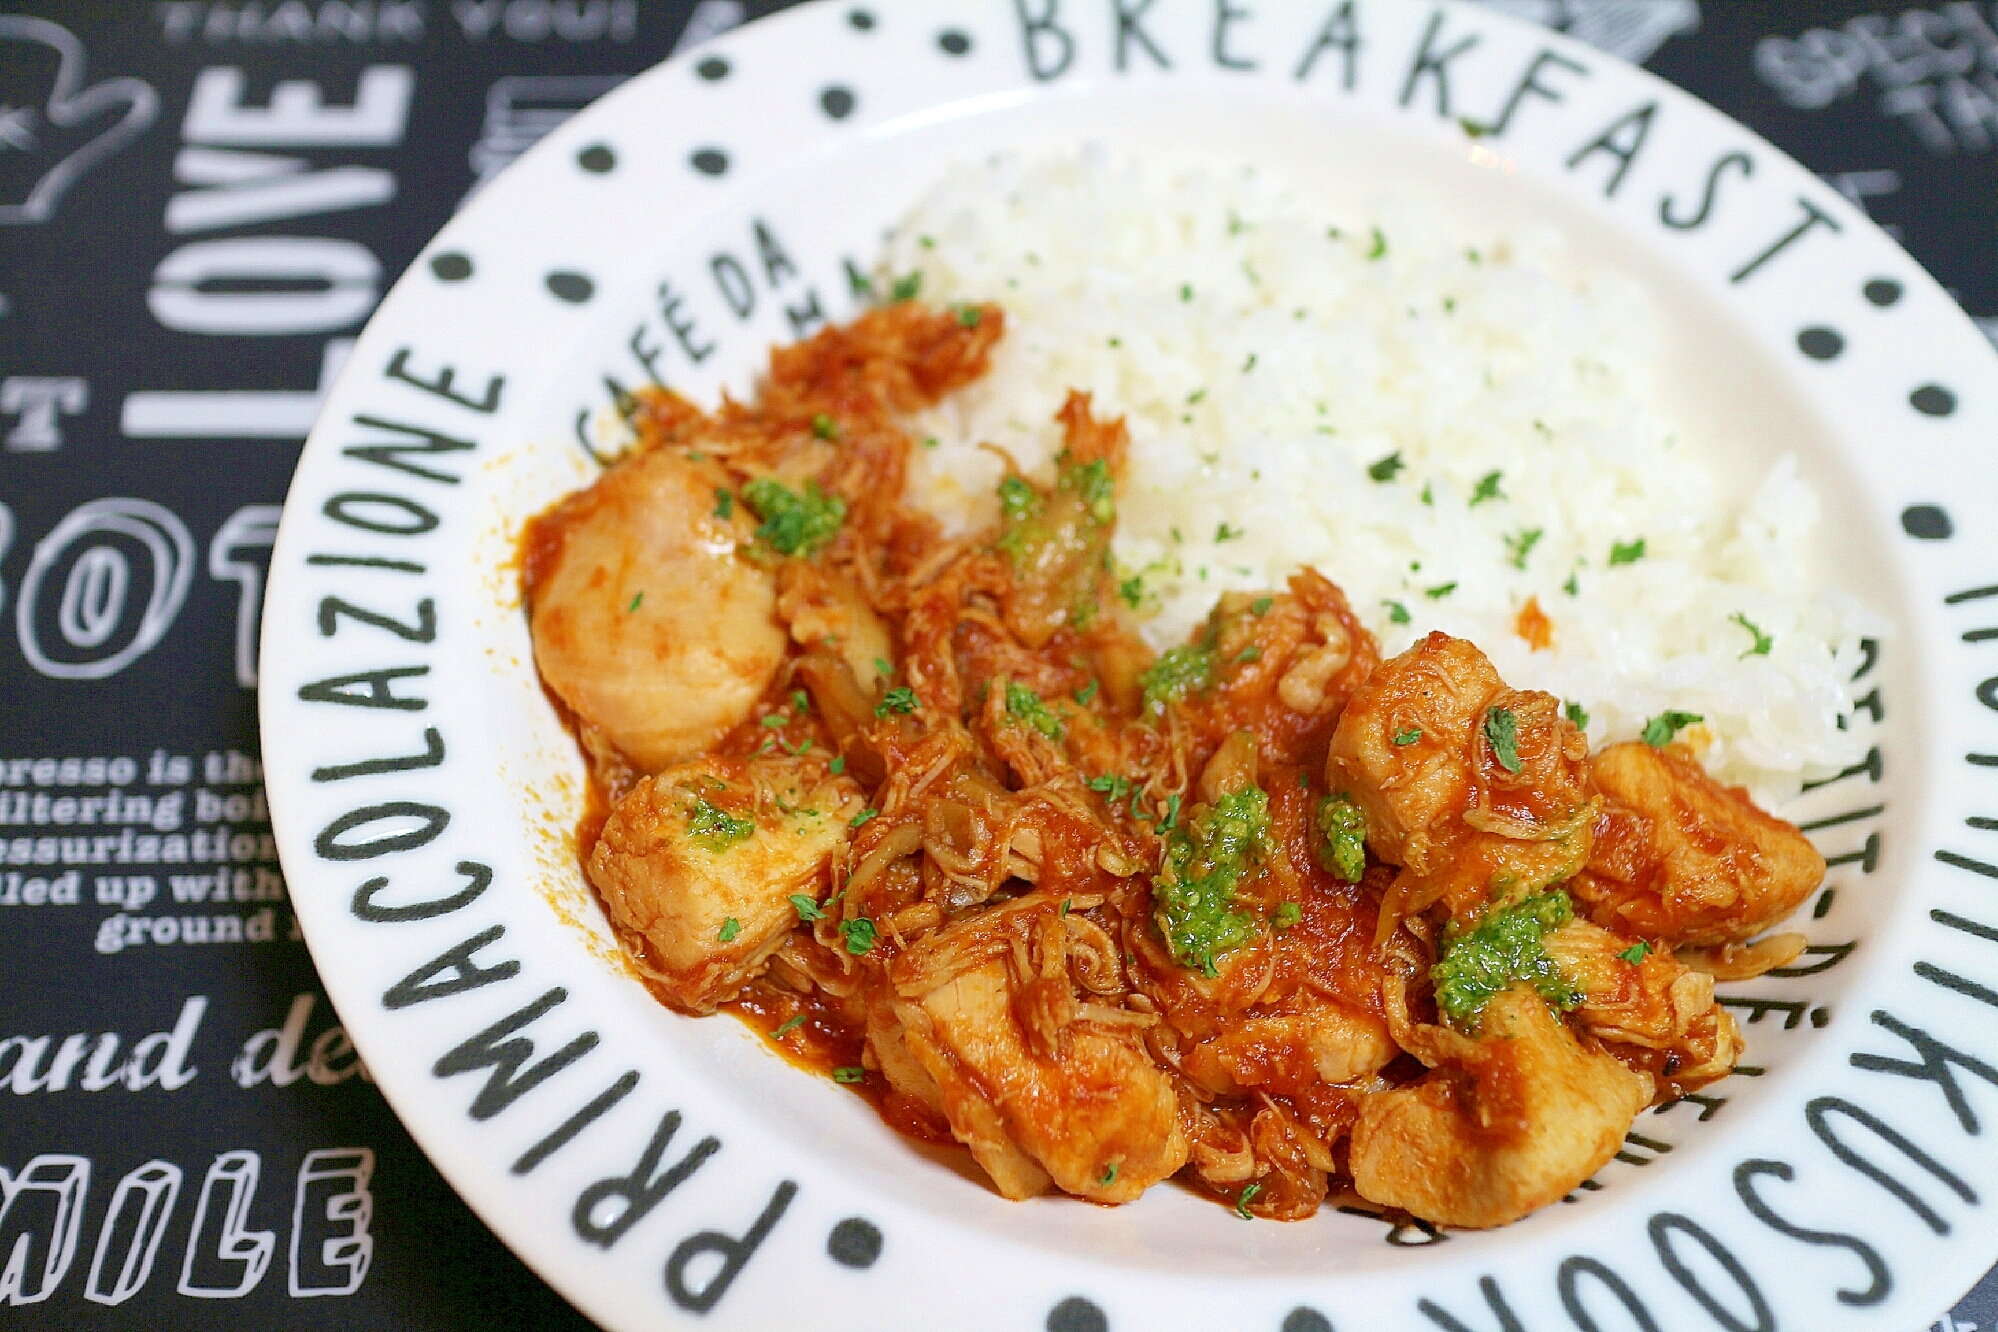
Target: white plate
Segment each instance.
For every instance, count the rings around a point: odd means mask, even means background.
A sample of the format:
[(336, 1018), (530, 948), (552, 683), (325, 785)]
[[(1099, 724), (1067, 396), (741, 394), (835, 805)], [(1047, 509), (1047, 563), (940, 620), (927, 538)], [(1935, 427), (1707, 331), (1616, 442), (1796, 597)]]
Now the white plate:
[[(1998, 846), (1978, 799), (1998, 752), (1998, 598), (1998, 361), (1941, 290), (1834, 192), (1745, 130), (1637, 69), (1481, 9), (1375, 0), (1256, 7), (1162, 0), (1122, 33), (1111, 0), (870, 0), (812, 5), (742, 30), (630, 83), (553, 134), (447, 227), (379, 308), (304, 452), (275, 552), (262, 655), (264, 762), (288, 879), (326, 986), (381, 1087), (446, 1178), (532, 1267), (606, 1327), (1109, 1328), (1913, 1328), (1930, 1320), (1998, 1255), (1985, 1204), (1998, 1188), (1998, 1019)], [(627, 976), (572, 854), (583, 768), (535, 683), (512, 549), (523, 518), (587, 479), (608, 386), (658, 377), (698, 397), (749, 385), (770, 344), (854, 309), (843, 261), (869, 262), (882, 231), (946, 157), (1087, 138), (1136, 151), (1191, 151), (1268, 163), (1331, 188), (1371, 182), (1492, 216), (1549, 221), (1646, 281), (1664, 314), (1683, 414), (1801, 455), (1829, 506), (1828, 573), (1896, 622), (1865, 680), (1874, 761), (1798, 806), (1835, 866), (1803, 924), (1815, 947), (1802, 972), (1732, 988), (1755, 1068), (1639, 1120), (1626, 1152), (1573, 1200), (1497, 1232), (1435, 1235), (1329, 1209), (1305, 1224), (1248, 1223), (1170, 1186), (1127, 1208), (1000, 1200), (962, 1164), (896, 1137), (858, 1097), (788, 1067), (735, 1021), (678, 1019)]]

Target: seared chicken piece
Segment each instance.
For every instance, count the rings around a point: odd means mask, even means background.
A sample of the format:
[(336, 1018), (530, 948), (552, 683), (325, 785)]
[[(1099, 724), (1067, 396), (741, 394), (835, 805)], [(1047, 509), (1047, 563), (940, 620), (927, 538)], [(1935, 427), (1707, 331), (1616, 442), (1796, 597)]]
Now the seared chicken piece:
[(1440, 1028), (1423, 1028), (1425, 1062), (1435, 1061), (1430, 1073), (1414, 1084), (1367, 1097), (1352, 1135), (1349, 1159), (1357, 1191), (1373, 1203), (1400, 1208), (1439, 1224), (1481, 1228), (1507, 1224), (1563, 1197), (1614, 1157), (1634, 1116), (1652, 1098), (1651, 1078), (1631, 1071), (1609, 1054), (1580, 1040), (1530, 987), (1514, 986), (1488, 1002), (1478, 1039)]
[[(1049, 1182), (1069, 1193), (1101, 1202), (1128, 1202), (1184, 1165), (1188, 1152), (1171, 1084), (1137, 1039), (1143, 1015), (1074, 998), (1066, 946), (1072, 930), (1051, 901), (999, 909), (939, 932), (898, 959), (893, 973), (902, 999), (894, 1008), (909, 1053), (933, 1082), (954, 1136), (967, 1145), (1003, 1195), (1019, 1199), (1044, 1190)], [(902, 1086), (896, 1087), (922, 1099), (920, 1085)]]
[(1442, 867), (1467, 832), (1460, 819), (1473, 797), (1472, 747), (1484, 708), (1505, 686), (1483, 653), (1468, 642), (1433, 632), (1422, 642), (1381, 665), (1353, 695), (1334, 734), (1325, 778), (1329, 790), (1349, 792), (1367, 815), (1368, 844), (1380, 859), (1424, 875)]
[(775, 758), (744, 763), (711, 757), (643, 779), (611, 812), (587, 868), (617, 927), (643, 937), (645, 959), (674, 1005), (691, 1013), (706, 1013), (728, 1000), (781, 944), (799, 920), (793, 893), (818, 898), (830, 859), (848, 838), (848, 822), (865, 804), (852, 780), (830, 774), (822, 762)]
[(1399, 1053), (1382, 1019), (1332, 1003), (1308, 1001), (1294, 1005), (1297, 1011), (1267, 1014), (1253, 1013), (1226, 1022), (1219, 1034), (1185, 1048), (1180, 1060), (1181, 1071), (1195, 1087), (1211, 1095), (1239, 1096), (1261, 1090), (1289, 1096), (1309, 1091), (1315, 1083), (1350, 1084), (1378, 1072)]
[(1574, 875), (1587, 858), (1596, 807), (1588, 778), (1586, 737), (1561, 714), (1559, 701), (1544, 692), (1509, 690), (1476, 646), (1438, 632), (1378, 668), (1354, 694), (1333, 737), (1325, 775), (1329, 789), (1349, 795), (1367, 815), (1368, 844), (1383, 861), (1405, 867), (1382, 914), (1383, 934), (1398, 917), (1442, 900), (1456, 920), (1472, 919), (1489, 904), (1516, 901)]
[(1660, 1078), (1660, 1096), (1681, 1094), (1731, 1072), (1741, 1048), (1741, 1035), (1731, 1015), (1715, 1003), (1713, 976), (1685, 966), (1669, 952), (1652, 948), (1578, 918), (1542, 937), (1541, 946), (1581, 997), (1571, 1016), (1586, 1032), (1619, 1049), (1627, 1061), (1649, 1068)]
[(752, 541), (757, 525), (744, 504), (730, 505), (728, 517), (719, 516), (716, 495), (729, 481), (714, 463), (693, 463), (676, 450), (656, 449), (624, 460), (542, 520), (542, 545), (530, 565), (531, 626), (535, 657), (543, 678), (583, 721), (599, 728), (638, 767), (649, 772), (698, 755), (750, 714), (785, 654), (785, 633), (775, 618), (776, 588), (773, 575), (737, 556), (737, 547)]
[(1724, 787), (1707, 775), (1689, 751), (1680, 746), (1661, 748), (1634, 742), (1606, 747), (1592, 762), (1594, 780), (1611, 802), (1598, 824), (1586, 871), (1570, 888), (1580, 911), (1619, 934), (1669, 940), (1675, 945), (1718, 945), (1745, 940), (1788, 916), (1822, 880), (1826, 862), (1798, 829), (1759, 810), (1742, 789)]

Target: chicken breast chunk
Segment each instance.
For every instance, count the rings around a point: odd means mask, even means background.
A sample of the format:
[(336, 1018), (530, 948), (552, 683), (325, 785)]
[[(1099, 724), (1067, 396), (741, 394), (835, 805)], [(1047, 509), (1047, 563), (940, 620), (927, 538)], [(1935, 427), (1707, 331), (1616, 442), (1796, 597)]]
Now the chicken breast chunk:
[(847, 839), (848, 821), (865, 803), (850, 779), (831, 775), (823, 765), (784, 759), (744, 763), (712, 758), (673, 768), (641, 781), (612, 811), (586, 868), (617, 926), (644, 939), (644, 959), (671, 1003), (685, 1011), (704, 1014), (731, 997), (783, 942), (799, 919), (791, 894), (819, 897), (831, 858)]
[(638, 767), (649, 772), (700, 754), (751, 713), (784, 655), (786, 634), (777, 621), (775, 577), (736, 554), (755, 534), (746, 505), (718, 506), (729, 480), (713, 463), (694, 463), (675, 450), (658, 449), (623, 460), (544, 519), (530, 567), (531, 628), (537, 665), (544, 679), (582, 720), (600, 729)]
[(1517, 901), (1568, 878), (1581, 868), (1588, 854), (1597, 805), (1588, 774), (1586, 737), (1562, 715), (1560, 701), (1547, 693), (1508, 689), (1479, 648), (1439, 632), (1383, 665), (1356, 691), (1334, 734), (1328, 757), (1326, 784), (1359, 804), (1366, 817), (1368, 844), (1381, 859), (1404, 868), (1383, 908), (1383, 929), (1398, 917), (1442, 900), (1455, 920), (1473, 919), (1489, 905)]
[(1077, 999), (1070, 981), (1067, 927), (1053, 902), (995, 912), (1002, 922), (974, 918), (938, 934), (896, 962), (901, 998), (894, 1008), (909, 1053), (933, 1082), (948, 1124), (1006, 1197), (1022, 1198), (1054, 1187), (1099, 1202), (1129, 1202), (1185, 1164), (1188, 1153), (1173, 1086), (1139, 1041), (1142, 1015)]
[(1606, 747), (1591, 762), (1594, 780), (1612, 803), (1601, 819), (1586, 870), (1570, 889), (1580, 910), (1615, 932), (1682, 945), (1717, 945), (1746, 939), (1787, 917), (1822, 881), (1826, 862), (1798, 829), (1758, 809), (1743, 789), (1722, 787), (1681, 745), (1661, 748), (1635, 742)]
[(1563, 976), (1574, 985), (1579, 1000), (1570, 1017), (1584, 1030), (1617, 1051), (1627, 1064), (1650, 1069), (1659, 1078), (1661, 1096), (1683, 1094), (1732, 1071), (1743, 1042), (1733, 1017), (1716, 1003), (1713, 976), (1686, 966), (1670, 952), (1650, 947), (1579, 918), (1548, 934), (1541, 943)]
[(1651, 1078), (1631, 1071), (1602, 1049), (1584, 1045), (1532, 989), (1518, 985), (1491, 999), (1477, 1040), (1434, 1027), (1425, 1030), (1443, 1057), (1430, 1073), (1414, 1084), (1368, 1096), (1353, 1132), (1349, 1159), (1357, 1191), (1375, 1204), (1400, 1208), (1437, 1223), (1477, 1228), (1507, 1224), (1565, 1196), (1614, 1157), (1635, 1114), (1651, 1099)]

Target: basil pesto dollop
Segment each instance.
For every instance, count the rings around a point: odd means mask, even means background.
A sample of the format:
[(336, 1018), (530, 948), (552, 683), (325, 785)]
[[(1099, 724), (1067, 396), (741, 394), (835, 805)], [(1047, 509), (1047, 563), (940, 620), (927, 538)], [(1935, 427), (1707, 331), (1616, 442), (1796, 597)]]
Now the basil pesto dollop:
[(1221, 797), (1214, 805), (1199, 811), (1167, 836), (1161, 872), (1154, 881), (1155, 920), (1176, 963), (1216, 976), (1215, 957), (1249, 942), (1256, 932), (1253, 917), (1234, 909), (1236, 890), (1245, 876), (1270, 853), (1268, 797), (1262, 789), (1251, 787)]
[(1542, 945), (1543, 937), (1573, 920), (1573, 906), (1566, 892), (1558, 889), (1488, 911), (1471, 930), (1447, 934), (1442, 955), (1431, 971), (1439, 1010), (1454, 1028), (1474, 1032), (1488, 1000), (1516, 984), (1527, 983), (1550, 1004), (1565, 1011), (1581, 1001), (1581, 992), (1561, 973)]
[(1326, 870), (1347, 883), (1359, 883), (1365, 869), (1365, 819), (1363, 811), (1345, 795), (1322, 798), (1317, 809), (1317, 824), (1323, 838), (1317, 849), (1319, 862)]

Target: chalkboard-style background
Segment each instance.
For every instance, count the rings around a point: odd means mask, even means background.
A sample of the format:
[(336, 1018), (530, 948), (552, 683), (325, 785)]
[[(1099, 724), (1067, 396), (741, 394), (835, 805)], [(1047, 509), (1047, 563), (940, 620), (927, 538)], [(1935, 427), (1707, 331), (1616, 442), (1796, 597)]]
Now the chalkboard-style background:
[[(277, 513), (318, 395), (380, 294), (470, 193), (567, 114), (681, 46), (781, 6), (767, 0), (186, 0), (111, 6), (88, 0), (0, 0), (0, 1087), (0, 1254), (30, 1237), (20, 1281), (0, 1280), (0, 1317), (75, 1328), (581, 1328), (588, 1325), (490, 1237), (415, 1149), (354, 1057), (294, 926), (261, 795), (255, 710), (255, 626)], [(1823, 0), (1768, 6), (1682, 0), (1487, 0), (1639, 62), (1704, 98), (1797, 156), (1890, 230), (1998, 337), (1998, 3), (1891, 8)], [(371, 1168), (368, 1263), (322, 1266), (305, 1199)], [(1941, 1326), (1947, 1332), (1998, 1327), (1998, 1282), (1989, 1277)], [(167, 1215), (152, 1263), (119, 1265), (129, 1237), (105, 1216), (138, 1220)], [(41, 1284), (48, 1242), (81, 1207), (73, 1256), (52, 1288)], [(294, 285), (206, 281), (208, 271), (254, 272), (261, 256), (272, 272), (323, 274)]]

